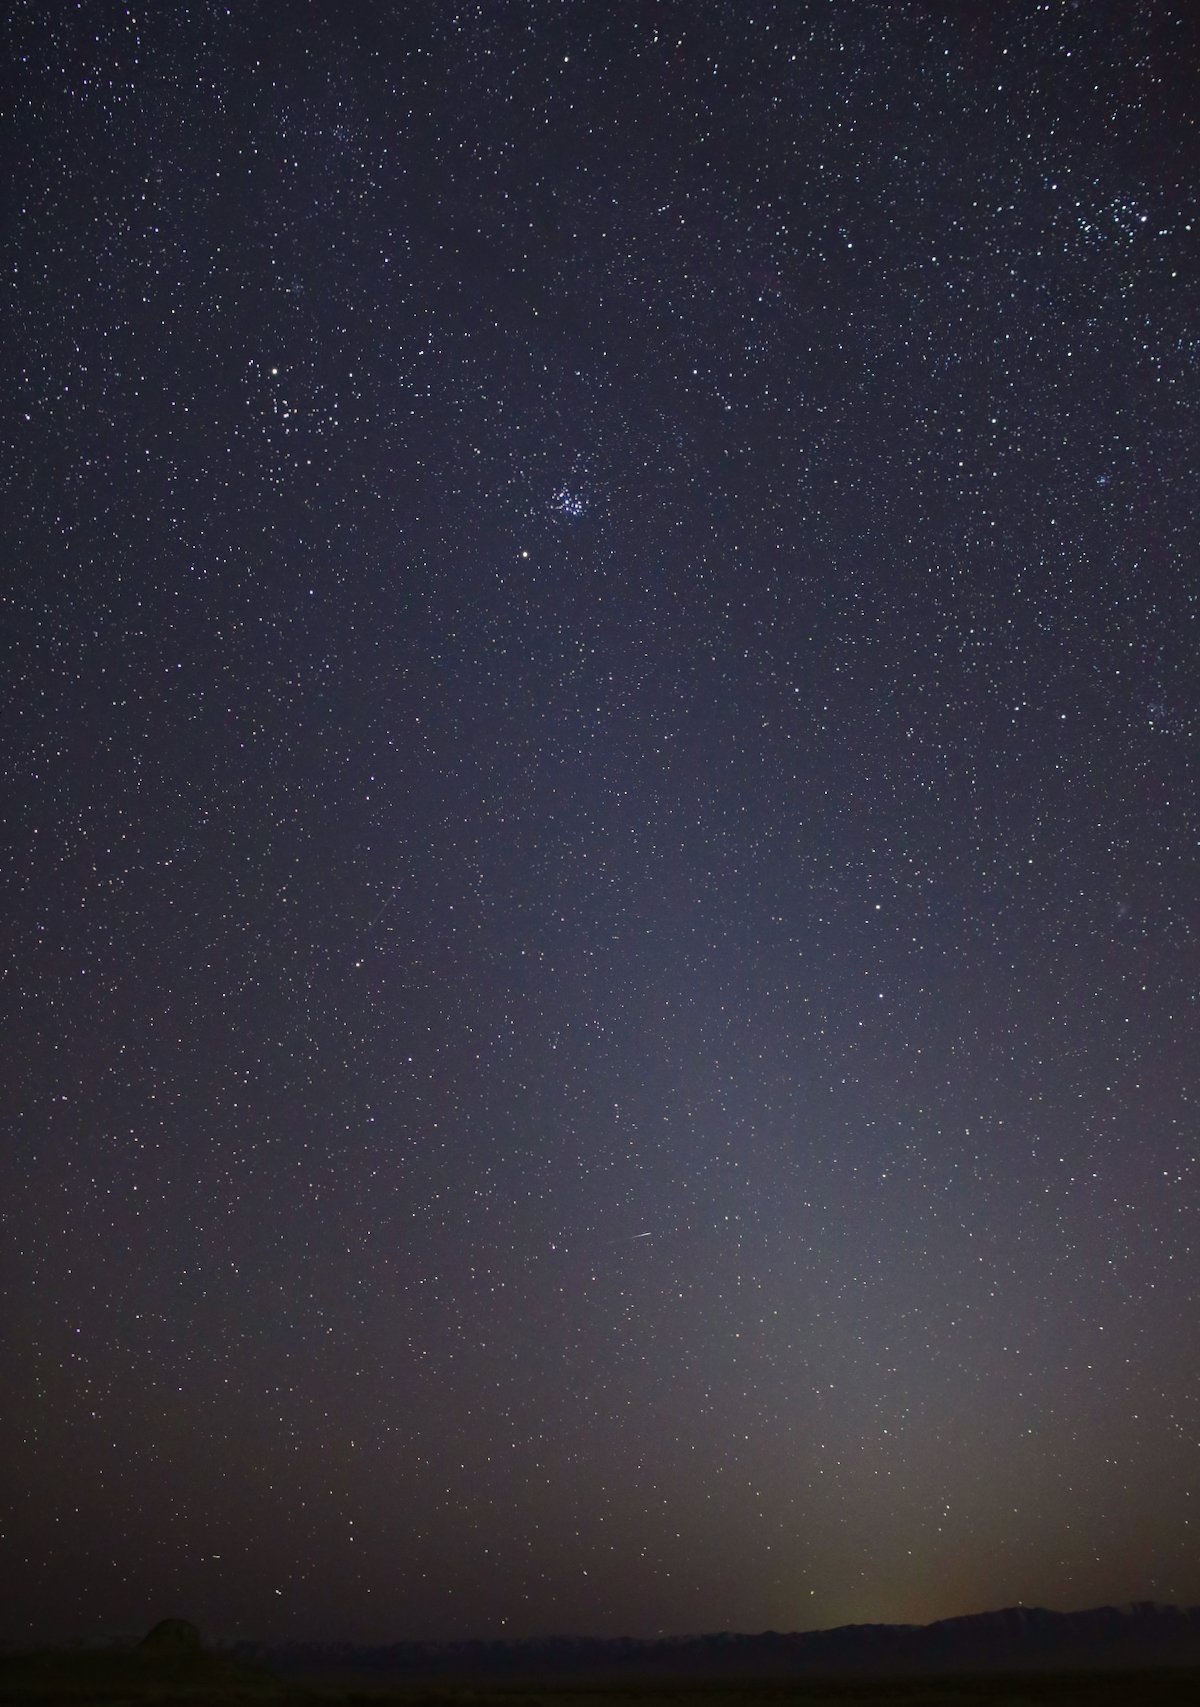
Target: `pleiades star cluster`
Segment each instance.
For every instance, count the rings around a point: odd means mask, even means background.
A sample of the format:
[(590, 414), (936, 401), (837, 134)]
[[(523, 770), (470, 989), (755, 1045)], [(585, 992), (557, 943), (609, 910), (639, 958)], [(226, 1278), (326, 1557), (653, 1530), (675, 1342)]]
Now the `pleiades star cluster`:
[(135, 1632), (169, 1612), (227, 1638), (648, 1634), (934, 1618), (994, 1606), (1200, 1599), (1200, 1027), (1200, 495), (1200, 18), (1191, 2), (936, 4), (912, 0), (343, 0), (13, 3), (5, 21), (2, 781), (0, 1635), (13, 1642)]

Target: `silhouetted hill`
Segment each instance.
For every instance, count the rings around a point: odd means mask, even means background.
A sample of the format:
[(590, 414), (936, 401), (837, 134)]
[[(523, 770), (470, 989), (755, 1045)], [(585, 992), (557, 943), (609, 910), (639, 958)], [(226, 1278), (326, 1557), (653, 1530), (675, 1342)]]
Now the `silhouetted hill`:
[(809, 1674), (1093, 1670), (1200, 1665), (1200, 1609), (1143, 1603), (1071, 1613), (1020, 1607), (939, 1621), (929, 1625), (855, 1625), (804, 1633), (719, 1634), (661, 1640), (557, 1638), (519, 1642), (400, 1643), (378, 1647), (310, 1643), (244, 1650), (286, 1672), (366, 1672), (398, 1678), (491, 1679), (633, 1678), (775, 1678)]

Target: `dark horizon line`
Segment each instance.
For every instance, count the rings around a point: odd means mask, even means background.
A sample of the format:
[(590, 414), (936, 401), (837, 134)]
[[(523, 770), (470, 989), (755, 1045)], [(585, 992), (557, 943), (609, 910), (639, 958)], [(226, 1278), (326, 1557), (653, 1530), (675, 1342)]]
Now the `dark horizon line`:
[(742, 1630), (726, 1629), (694, 1630), (672, 1635), (664, 1632), (648, 1636), (591, 1634), (569, 1630), (519, 1636), (506, 1634), (492, 1636), (424, 1637), (401, 1636), (377, 1642), (360, 1642), (347, 1638), (294, 1638), (259, 1643), (265, 1647), (348, 1646), (364, 1650), (410, 1647), (424, 1649), (540, 1645), (562, 1642), (599, 1645), (665, 1646), (722, 1639), (750, 1641), (773, 1637), (786, 1639), (837, 1634), (859, 1630), (921, 1631), (1020, 1614), (1058, 1619), (1081, 1619), (1101, 1613), (1132, 1614), (1159, 1613), (1200, 1616), (1200, 1603), (1148, 1599), (1098, 1603), (1068, 1611), (1037, 1603), (1015, 1602), (968, 1613), (952, 1614), (922, 1622), (875, 1619), (853, 1620), (845, 1623), (786, 1629), (771, 1626)]
[[(1200, 1603), (1144, 1599), (1102, 1603), (1067, 1611), (1021, 1601), (973, 1612), (953, 1614), (923, 1622), (866, 1620), (804, 1628), (714, 1629), (640, 1636), (587, 1634), (577, 1630), (520, 1635), (506, 1634), (440, 1637), (401, 1636), (365, 1641), (340, 1636), (263, 1638), (244, 1635), (222, 1635), (203, 1642), (209, 1650), (275, 1655), (341, 1651), (364, 1655), (407, 1654), (432, 1658), (474, 1652), (508, 1652), (569, 1647), (616, 1653), (675, 1651), (691, 1646), (787, 1643), (820, 1643), (823, 1639), (850, 1638), (856, 1634), (915, 1638), (930, 1632), (963, 1630), (972, 1625), (997, 1632), (1041, 1623), (1043, 1630), (1073, 1626), (1103, 1618), (1129, 1620), (1156, 1618), (1196, 1625), (1200, 1640)], [(153, 1621), (135, 1630), (68, 1637), (64, 1643), (27, 1645), (20, 1637), (0, 1637), (0, 1652), (8, 1654), (76, 1648), (94, 1651), (120, 1650), (138, 1644)]]

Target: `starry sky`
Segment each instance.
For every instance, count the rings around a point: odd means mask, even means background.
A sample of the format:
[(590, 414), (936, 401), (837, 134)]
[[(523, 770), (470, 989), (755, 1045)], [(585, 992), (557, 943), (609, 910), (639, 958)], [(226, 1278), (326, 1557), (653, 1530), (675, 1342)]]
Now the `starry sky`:
[(1191, 2), (979, 5), (863, 0), (450, 0), (54, 5), (8, 8), (0, 713), (2, 970), (0, 1634), (10, 1640), (134, 1630), (177, 1612), (215, 1636), (436, 1637), (783, 1628), (937, 1617), (1007, 1604), (1200, 1599), (1198, 621), (1198, 21)]

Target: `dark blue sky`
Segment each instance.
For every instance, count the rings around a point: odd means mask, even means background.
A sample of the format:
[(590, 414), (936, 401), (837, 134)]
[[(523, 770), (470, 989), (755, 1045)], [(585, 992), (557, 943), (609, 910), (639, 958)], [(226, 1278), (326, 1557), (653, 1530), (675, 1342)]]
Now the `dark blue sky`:
[(935, 1617), (1013, 1602), (1199, 1601), (1197, 1364), (1198, 418), (1196, 21), (1188, 4), (523, 3), (52, 7), (14, 5), (8, 25), (3, 651), (3, 1205), (2, 1633), (11, 1639), (138, 1628), (178, 1611), (217, 1635), (386, 1637), (763, 1628)]

